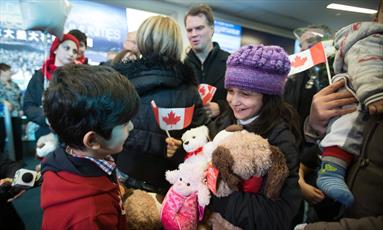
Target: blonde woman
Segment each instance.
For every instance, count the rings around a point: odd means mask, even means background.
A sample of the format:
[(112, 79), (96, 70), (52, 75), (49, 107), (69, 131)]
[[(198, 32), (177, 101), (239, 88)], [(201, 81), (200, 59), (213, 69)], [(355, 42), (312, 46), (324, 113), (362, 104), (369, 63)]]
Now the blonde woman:
[[(141, 101), (138, 113), (132, 120), (134, 127), (124, 147), (125, 152), (118, 156), (117, 166), (122, 175), (127, 179), (125, 184), (129, 187), (138, 188), (158, 193), (166, 193), (169, 185), (165, 178), (165, 171), (176, 168), (179, 163), (183, 161), (184, 153), (178, 150), (172, 158), (166, 158), (166, 133), (157, 126), (150, 104), (151, 100), (155, 101), (158, 107), (165, 107), (170, 108), (195, 106), (191, 127), (202, 125), (207, 122), (207, 117), (203, 109), (201, 100), (197, 90), (195, 78), (192, 70), (181, 62), (181, 55), (183, 51), (182, 38), (179, 26), (171, 17), (153, 16), (144, 21), (137, 31), (137, 43), (138, 49), (142, 55), (140, 59), (114, 65), (114, 68), (124, 75), (132, 82), (140, 96)], [(172, 136), (178, 139), (185, 130), (169, 132)]]

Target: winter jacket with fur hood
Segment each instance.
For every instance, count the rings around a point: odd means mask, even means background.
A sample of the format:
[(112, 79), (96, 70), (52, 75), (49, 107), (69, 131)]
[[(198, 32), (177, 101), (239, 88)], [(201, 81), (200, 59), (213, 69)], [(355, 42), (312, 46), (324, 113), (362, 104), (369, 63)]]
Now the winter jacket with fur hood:
[[(176, 108), (189, 107), (195, 105), (192, 122), (189, 128), (205, 124), (208, 119), (202, 106), (202, 102), (199, 95), (194, 75), (191, 68), (181, 63), (166, 63), (160, 60), (148, 60), (143, 58), (137, 61), (115, 64), (114, 68), (129, 79), (135, 87), (140, 97), (140, 105), (138, 113), (133, 117), (132, 121), (134, 125), (134, 129), (130, 134), (125, 144), (123, 152), (119, 154), (117, 162), (118, 169), (137, 180), (143, 181), (158, 188), (163, 188), (167, 189), (170, 185), (165, 179), (165, 171), (168, 170), (176, 169), (183, 160), (184, 154), (181, 149), (171, 158), (166, 158), (166, 146), (165, 139), (167, 136), (165, 131), (161, 130), (156, 122), (150, 103), (153, 99), (158, 107), (171, 108)], [(170, 135), (175, 138), (179, 139), (185, 130), (170, 131)]]

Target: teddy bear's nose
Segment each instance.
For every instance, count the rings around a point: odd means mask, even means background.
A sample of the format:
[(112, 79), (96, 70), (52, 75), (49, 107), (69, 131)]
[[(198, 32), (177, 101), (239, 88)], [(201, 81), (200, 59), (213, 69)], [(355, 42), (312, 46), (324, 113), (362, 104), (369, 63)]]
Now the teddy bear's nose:
[(188, 145), (189, 141), (187, 141), (183, 143), (186, 145)]

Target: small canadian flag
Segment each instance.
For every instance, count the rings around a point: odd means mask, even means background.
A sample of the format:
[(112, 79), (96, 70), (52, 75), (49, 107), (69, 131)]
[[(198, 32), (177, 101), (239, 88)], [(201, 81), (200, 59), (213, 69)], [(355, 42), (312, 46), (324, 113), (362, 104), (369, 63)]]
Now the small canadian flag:
[(291, 63), (291, 69), (288, 75), (293, 75), (300, 72), (304, 71), (312, 67), (321, 63), (325, 63), (327, 60), (322, 42), (319, 42), (310, 48), (299, 53), (288, 56)]
[(201, 97), (203, 105), (205, 105), (211, 101), (215, 93), (217, 88), (208, 84), (203, 84), (205, 83), (198, 85), (198, 91)]
[(153, 100), (151, 102), (152, 109), (157, 123), (162, 130), (180, 130), (185, 128), (190, 125), (192, 120), (194, 109), (194, 105), (190, 107), (184, 108), (158, 108)]

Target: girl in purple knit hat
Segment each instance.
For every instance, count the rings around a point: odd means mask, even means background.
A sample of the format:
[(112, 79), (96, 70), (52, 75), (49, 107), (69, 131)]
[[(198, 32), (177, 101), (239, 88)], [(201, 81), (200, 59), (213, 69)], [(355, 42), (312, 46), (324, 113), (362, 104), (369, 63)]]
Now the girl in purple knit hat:
[[(277, 46), (249, 45), (242, 48), (228, 57), (225, 78), (225, 87), (228, 91), (226, 100), (231, 108), (224, 112), (208, 125), (212, 138), (220, 131), (232, 124), (240, 124), (248, 131), (256, 133), (267, 139), (269, 143), (279, 148), (285, 156), (289, 169), (289, 174), (281, 191), (279, 200), (273, 201), (265, 196), (263, 187), (259, 193), (235, 192), (227, 197), (220, 198), (212, 196), (208, 209), (219, 214), (214, 216), (215, 219), (213, 229), (220, 229), (224, 226), (234, 230), (238, 227), (244, 229), (291, 229), (292, 221), (298, 210), (301, 199), (301, 194), (298, 184), (298, 152), (297, 147), (300, 140), (297, 115), (294, 109), (282, 101), (281, 97), (290, 67), (288, 56), (282, 48)], [(168, 142), (168, 151), (172, 151), (175, 146)]]

